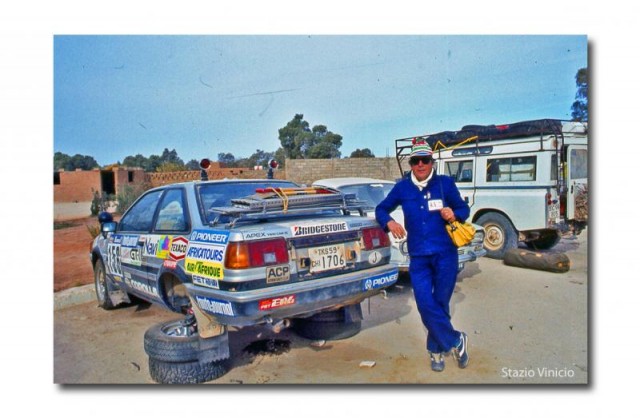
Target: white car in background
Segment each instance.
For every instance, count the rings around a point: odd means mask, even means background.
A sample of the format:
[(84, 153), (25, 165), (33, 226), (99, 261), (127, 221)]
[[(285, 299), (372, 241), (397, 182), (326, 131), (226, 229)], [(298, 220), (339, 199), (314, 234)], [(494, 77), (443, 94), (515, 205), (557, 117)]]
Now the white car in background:
[[(383, 200), (393, 187), (395, 183), (391, 181), (371, 178), (350, 177), (348, 178), (332, 178), (317, 180), (312, 185), (338, 190), (343, 193), (350, 193), (355, 194), (357, 198), (370, 204), (372, 209), (366, 213), (370, 218), (375, 218), (375, 207)], [(483, 244), (485, 233), (484, 229), (480, 226), (474, 224), (476, 231), (474, 238), (471, 243), (458, 249), (458, 272), (462, 271), (466, 262), (474, 261), (479, 257), (483, 257), (486, 253)], [(388, 234), (392, 244), (391, 249), (391, 263), (396, 264), (400, 271), (408, 271), (409, 262), (409, 258), (406, 239), (399, 240)], [(390, 214), (397, 222), (404, 224), (404, 216), (400, 207)]]

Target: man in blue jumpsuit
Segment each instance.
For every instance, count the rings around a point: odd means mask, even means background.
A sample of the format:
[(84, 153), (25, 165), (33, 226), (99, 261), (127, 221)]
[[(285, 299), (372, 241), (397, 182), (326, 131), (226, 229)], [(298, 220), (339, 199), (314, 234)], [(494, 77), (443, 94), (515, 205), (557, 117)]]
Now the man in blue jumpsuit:
[[(428, 330), (427, 347), (431, 361), (431, 368), (435, 371), (442, 371), (444, 367), (444, 355), (451, 350), (460, 368), (466, 367), (469, 359), (467, 347), (467, 335), (454, 329), (451, 323), (449, 304), (454, 290), (457, 275), (458, 259), (457, 249), (446, 231), (445, 223), (456, 220), (463, 221), (470, 215), (470, 209), (461, 196), (454, 182), (450, 177), (437, 175), (433, 169), (433, 152), (427, 143), (414, 141), (409, 161), (412, 171), (395, 185), (384, 200), (376, 208), (376, 220), (398, 240), (406, 236), (410, 258), (409, 272), (416, 302), (423, 323)], [(393, 219), (389, 214), (400, 205), (405, 216), (404, 227)]]

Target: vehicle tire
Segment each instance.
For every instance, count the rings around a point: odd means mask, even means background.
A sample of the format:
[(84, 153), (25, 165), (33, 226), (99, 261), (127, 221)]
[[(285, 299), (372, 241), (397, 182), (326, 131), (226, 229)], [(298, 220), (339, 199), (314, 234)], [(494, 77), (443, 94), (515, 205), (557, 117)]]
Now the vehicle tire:
[(230, 357), (227, 331), (218, 336), (204, 339), (203, 340), (195, 330), (187, 331), (182, 320), (173, 320), (154, 325), (145, 332), (144, 339), (144, 347), (145, 351), (149, 357), (159, 361), (168, 362), (180, 362), (203, 361), (203, 359), (210, 361), (224, 360)]
[(149, 370), (151, 378), (155, 381), (162, 384), (195, 384), (213, 380), (223, 376), (229, 369), (229, 360), (202, 362), (197, 361), (183, 362), (168, 362), (149, 357)]
[(518, 233), (509, 220), (504, 216), (498, 213), (490, 212), (479, 217), (475, 223), (484, 227), (485, 231), (485, 235), (484, 246), (487, 252), (487, 257), (498, 259), (503, 259), (506, 250), (517, 247), (518, 239)]
[(98, 259), (94, 265), (94, 278), (95, 290), (98, 303), (98, 306), (106, 310), (110, 310), (115, 308), (112, 302), (108, 295), (108, 289), (106, 272), (104, 264), (102, 260)]
[(182, 327), (182, 320), (173, 320), (166, 322), (157, 324), (151, 327), (145, 332), (144, 339), (144, 347), (145, 351), (149, 357), (160, 361), (171, 362), (186, 362), (198, 360), (198, 356), (200, 351), (200, 338), (196, 331), (193, 335), (180, 335), (179, 331)]
[(313, 340), (339, 340), (349, 338), (359, 333), (361, 329), (361, 319), (349, 319), (345, 314), (345, 308), (341, 308), (337, 310), (318, 313), (308, 318), (304, 318), (294, 319), (292, 328), (299, 336)]
[(560, 241), (561, 237), (558, 231), (552, 230), (542, 232), (540, 237), (534, 240), (529, 241), (525, 243), (527, 247), (533, 250), (546, 250), (550, 249), (556, 245)]

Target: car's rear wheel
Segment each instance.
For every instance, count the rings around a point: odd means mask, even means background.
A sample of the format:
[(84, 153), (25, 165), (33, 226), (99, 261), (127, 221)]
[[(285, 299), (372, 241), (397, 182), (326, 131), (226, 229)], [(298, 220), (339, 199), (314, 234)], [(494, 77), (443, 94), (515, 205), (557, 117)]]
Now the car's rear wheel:
[(98, 303), (98, 306), (106, 310), (110, 310), (114, 308), (114, 306), (108, 294), (108, 290), (106, 272), (104, 264), (102, 260), (98, 259), (94, 265), (94, 278), (95, 290)]
[(536, 239), (526, 242), (527, 247), (533, 250), (546, 250), (550, 249), (556, 245), (560, 241), (561, 237), (558, 231), (554, 230), (550, 230), (546, 231), (542, 231), (540, 236)]
[[(321, 312), (308, 318), (295, 319), (293, 322), (293, 330), (299, 335), (305, 338), (313, 340), (337, 340), (349, 338), (359, 333), (361, 329), (361, 314), (360, 305), (358, 304), (351, 307), (345, 307), (332, 311)], [(351, 309), (355, 311), (356, 315), (351, 315), (346, 309)]]

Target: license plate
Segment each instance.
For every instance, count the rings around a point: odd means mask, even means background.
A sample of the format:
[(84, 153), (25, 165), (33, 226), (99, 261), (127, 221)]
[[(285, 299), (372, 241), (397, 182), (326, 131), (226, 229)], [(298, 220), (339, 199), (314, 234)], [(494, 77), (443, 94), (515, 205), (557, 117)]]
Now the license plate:
[(556, 203), (548, 206), (548, 215), (550, 220), (556, 220), (559, 216), (559, 205), (560, 204)]
[(310, 272), (313, 273), (321, 272), (329, 270), (338, 269), (346, 267), (345, 252), (345, 248), (344, 244), (336, 244), (327, 246), (310, 248), (309, 250), (310, 266)]

